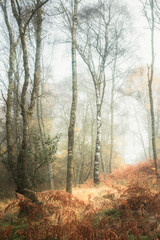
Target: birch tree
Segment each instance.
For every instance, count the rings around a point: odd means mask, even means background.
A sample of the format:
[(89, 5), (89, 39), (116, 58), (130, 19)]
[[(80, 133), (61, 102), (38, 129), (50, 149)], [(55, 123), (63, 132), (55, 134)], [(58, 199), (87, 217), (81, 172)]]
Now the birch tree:
[(70, 193), (72, 193), (72, 189), (73, 173), (73, 159), (74, 143), (75, 127), (76, 119), (77, 99), (77, 69), (76, 50), (76, 41), (77, 23), (77, 17), (78, 5), (79, 1), (78, 0), (74, 0), (72, 8), (72, 18), (71, 27), (72, 51), (71, 49), (72, 55), (72, 99), (70, 115), (70, 119), (68, 131), (68, 150), (67, 169), (67, 174), (66, 191)]
[(69, 37), (69, 41), (71, 41), (71, 51), (72, 71), (72, 99), (70, 113), (70, 117), (68, 129), (68, 148), (67, 167), (66, 192), (72, 193), (73, 172), (74, 151), (74, 145), (75, 129), (76, 119), (77, 99), (77, 67), (76, 46), (76, 40), (77, 30), (78, 20), (77, 22), (78, 7), (80, 0), (73, 0), (68, 1), (64, 0), (64, 1), (60, 0), (56, 7), (58, 13), (60, 13), (61, 17), (63, 17), (63, 19), (61, 18), (60, 23), (61, 21), (61, 29), (66, 30), (66, 36)]
[[(107, 4), (106, 5), (99, 1), (99, 4), (95, 6), (84, 7), (82, 11), (80, 16), (84, 22), (80, 30), (79, 37), (79, 41), (77, 44), (77, 49), (80, 55), (86, 64), (88, 68), (92, 78), (94, 86), (96, 98), (96, 118), (97, 128), (96, 141), (94, 163), (94, 183), (97, 184), (100, 182), (99, 177), (99, 169), (101, 146), (101, 112), (104, 94), (106, 84), (105, 73), (106, 61), (109, 53), (109, 49), (111, 46), (109, 40), (109, 28), (111, 20), (111, 3)], [(79, 43), (81, 40), (81, 44)]]
[(97, 128), (96, 141), (94, 163), (94, 183), (97, 184), (99, 183), (99, 165), (101, 157), (101, 126), (102, 128), (101, 113), (102, 107), (105, 90), (106, 84), (106, 76), (105, 78), (106, 67), (110, 65), (111, 62), (113, 62), (113, 53), (115, 42), (119, 35), (120, 31), (116, 34), (115, 24), (117, 20), (120, 26), (119, 16), (124, 12), (120, 11), (121, 7), (116, 1), (98, 1), (97, 5), (85, 6), (82, 10), (79, 16), (83, 22), (80, 26), (78, 38), (77, 49), (84, 62), (85, 62), (91, 75), (94, 86), (96, 99), (96, 110)]
[(153, 95), (152, 88), (154, 77), (155, 56), (155, 47), (154, 43), (155, 39), (156, 15), (156, 1), (154, 0), (147, 0), (143, 3), (142, 1), (143, 7), (143, 11), (144, 13), (149, 26), (150, 31), (151, 43), (150, 47), (151, 49), (151, 63), (149, 67), (148, 65), (148, 72), (147, 76), (148, 86), (149, 95), (150, 109), (151, 125), (152, 139), (152, 147), (153, 155), (155, 166), (155, 171), (158, 178), (158, 168), (159, 168), (158, 164), (157, 153), (156, 143), (155, 124), (155, 119), (154, 104), (154, 100)]
[(13, 99), (14, 79), (14, 66), (16, 50), (16, 44), (17, 46), (18, 39), (16, 40), (14, 35), (13, 32), (12, 26), (9, 20), (7, 9), (7, 1), (3, 1), (1, 0), (0, 3), (4, 16), (5, 23), (7, 28), (9, 40), (9, 57), (8, 62), (9, 60), (8, 79), (8, 87), (7, 91), (6, 108), (6, 130), (7, 150), (7, 167), (12, 176), (13, 180), (15, 181), (16, 174), (15, 173), (14, 157), (13, 150), (13, 140), (12, 121), (12, 112), (11, 114), (12, 109)]
[[(22, 144), (19, 155), (17, 161), (17, 177), (16, 181), (17, 191), (18, 192), (23, 194), (26, 187), (29, 187), (29, 183), (27, 177), (26, 168), (26, 164), (29, 158), (28, 156), (29, 138), (29, 132), (30, 124), (34, 109), (38, 92), (40, 80), (40, 76), (39, 76), (41, 68), (40, 66), (41, 52), (41, 48), (42, 36), (41, 38), (42, 30), (42, 7), (48, 0), (44, 1), (38, 0), (36, 1), (35, 5), (30, 6), (30, 12), (27, 8), (27, 14), (22, 5), (23, 3), (19, 1), (11, 0), (12, 11), (17, 23), (23, 57), (24, 79), (21, 96), (20, 104), (21, 108), (21, 112), (23, 124), (22, 135)], [(27, 41), (27, 29), (30, 23), (35, 15), (36, 32), (35, 33), (36, 37), (35, 44), (36, 48), (35, 53), (35, 63), (33, 75), (33, 81), (30, 98), (30, 102), (28, 103), (27, 99), (31, 77), (31, 71), (29, 63), (29, 58), (28, 53), (29, 51)]]

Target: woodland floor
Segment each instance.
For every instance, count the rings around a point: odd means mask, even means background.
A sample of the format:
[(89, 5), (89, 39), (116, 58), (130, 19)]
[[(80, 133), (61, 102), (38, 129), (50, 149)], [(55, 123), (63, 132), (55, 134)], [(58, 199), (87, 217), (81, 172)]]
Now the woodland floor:
[(160, 180), (156, 178), (153, 161), (142, 163), (137, 166), (126, 166), (125, 168), (117, 170), (105, 178), (103, 174), (101, 177), (101, 182), (99, 186), (94, 186), (93, 181), (88, 181), (84, 184), (73, 189), (73, 196), (63, 191), (48, 191), (36, 193), (41, 203), (37, 205), (33, 203), (28, 199), (21, 195), (17, 195), (17, 199), (2, 201), (0, 203), (0, 240), (18, 240), (22, 239), (31, 240), (105, 240), (155, 240), (160, 239)]

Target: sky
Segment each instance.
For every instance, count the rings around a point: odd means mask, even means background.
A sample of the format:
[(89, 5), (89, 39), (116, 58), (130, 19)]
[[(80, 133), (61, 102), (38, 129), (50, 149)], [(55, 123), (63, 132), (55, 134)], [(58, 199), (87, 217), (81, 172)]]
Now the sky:
[[(150, 64), (151, 60), (150, 41), (150, 34), (148, 29), (146, 20), (143, 15), (141, 11), (141, 5), (140, 0), (122, 0), (128, 7), (133, 17), (135, 28), (133, 35), (134, 40), (137, 51), (136, 54), (140, 57), (134, 65), (145, 65)], [(46, 53), (44, 54), (47, 56), (48, 60), (54, 80), (54, 82), (58, 82), (63, 80), (65, 78), (71, 76), (71, 65), (70, 48), (70, 44), (54, 44), (47, 49), (45, 49)], [(143, 154), (142, 148), (135, 134), (134, 135), (132, 129), (136, 130), (137, 128), (134, 118), (130, 117), (128, 122), (129, 130), (126, 136), (125, 141), (125, 159), (126, 163), (133, 163), (137, 162), (140, 155)], [(156, 64), (158, 70), (158, 65), (160, 61), (160, 56), (158, 52), (160, 53), (160, 45), (159, 41), (160, 37), (160, 33), (158, 31), (155, 35), (155, 39), (156, 59), (155, 66)], [(52, 40), (54, 39), (49, 39), (48, 41)], [(130, 111), (134, 111), (131, 108)], [(84, 65), (80, 67), (83, 68)], [(68, 46), (68, 48), (65, 47)], [(52, 38), (52, 34), (51, 37)]]
[[(135, 46), (137, 50), (136, 53), (140, 59), (136, 62), (139, 64), (150, 64), (151, 60), (150, 41), (150, 35), (147, 22), (141, 10), (141, 5), (140, 0), (133, 0), (135, 1), (127, 0), (123, 0), (124, 4), (126, 4), (130, 10), (131, 13), (133, 17), (133, 21), (134, 23), (135, 29), (133, 33), (133, 37), (135, 42)], [(54, 63), (54, 67), (53, 69), (55, 78), (59, 80), (64, 78), (66, 75), (70, 75), (71, 73), (69, 65), (69, 61), (67, 65), (66, 63), (66, 58), (70, 59), (69, 54), (70, 56), (70, 52), (69, 44), (68, 44), (68, 48), (66, 52), (66, 45), (64, 44), (59, 44), (54, 47), (54, 55), (56, 55), (56, 60)], [(159, 45), (160, 34), (156, 32), (155, 35), (155, 48), (158, 49), (156, 52), (160, 52), (160, 44)], [(160, 61), (160, 56), (156, 54), (156, 62)], [(58, 70), (63, 66), (63, 72)], [(96, 2), (96, 0), (95, 1), (92, 2)]]
[[(150, 32), (148, 28), (148, 24), (141, 10), (141, 5), (140, 0), (133, 0), (135, 1), (126, 0), (127, 5), (128, 4), (129, 8), (133, 10), (132, 12), (135, 20), (134, 19), (136, 29), (135, 32), (137, 36), (137, 40), (136, 44), (138, 45), (138, 50), (140, 58), (140, 60), (138, 64), (141, 64), (145, 66), (150, 65), (151, 61), (151, 41)], [(135, 163), (139, 161), (140, 156), (143, 156), (143, 152), (142, 147), (139, 141), (137, 136), (131, 131), (127, 134), (126, 141), (126, 148), (125, 159), (127, 163)], [(160, 59), (160, 46), (159, 42), (160, 36), (160, 32), (156, 30), (155, 35), (155, 54), (156, 52), (155, 59), (155, 66), (158, 70), (159, 67)], [(135, 131), (136, 133), (137, 126), (135, 122), (134, 124), (134, 118), (130, 117), (129, 122), (129, 127), (130, 129)], [(143, 134), (144, 139), (146, 138), (146, 134), (144, 131)]]
[[(134, 23), (135, 29), (133, 33), (134, 43), (137, 49), (136, 54), (138, 57), (137, 61), (135, 62), (135, 66), (146, 65), (150, 65), (151, 61), (151, 52), (150, 48), (151, 42), (150, 37), (150, 33), (147, 22), (141, 10), (141, 5), (140, 0), (133, 0), (135, 1), (127, 0), (122, 0), (128, 7), (133, 17), (133, 21)], [(143, 158), (143, 150), (138, 137), (138, 132), (136, 135), (137, 127), (134, 116), (130, 116), (128, 120), (128, 125), (129, 129), (126, 135), (125, 140), (125, 163), (137, 163), (140, 159), (141, 155)], [(56, 60), (53, 64), (53, 73), (55, 81), (59, 82), (66, 77), (71, 75), (70, 54), (70, 48), (69, 44), (66, 52), (66, 45), (59, 44), (54, 49), (54, 55), (56, 56)], [(155, 32), (155, 48), (157, 53), (160, 52), (160, 43), (159, 45), (160, 33)], [(156, 60), (155, 64), (158, 69), (158, 64), (160, 61), (160, 56), (158, 53), (156, 56)], [(133, 113), (133, 108), (129, 110)], [(145, 138), (146, 133), (143, 133)], [(63, 69), (63, 71), (60, 70)]]

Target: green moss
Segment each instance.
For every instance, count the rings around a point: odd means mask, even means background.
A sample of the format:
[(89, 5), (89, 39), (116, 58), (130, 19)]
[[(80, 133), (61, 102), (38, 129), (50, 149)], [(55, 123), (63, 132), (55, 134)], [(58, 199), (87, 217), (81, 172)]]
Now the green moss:
[(6, 222), (1, 222), (0, 224), (0, 228), (6, 228), (10, 225), (12, 225), (10, 223)]
[(17, 231), (15, 230), (21, 230), (26, 229), (27, 225), (25, 223), (21, 223), (23, 224), (13, 226), (13, 230)]
[(120, 217), (121, 217), (122, 213), (123, 210), (111, 209), (106, 209), (108, 210), (103, 210), (94, 215), (93, 220), (93, 224), (94, 226), (98, 226), (101, 220), (105, 218), (106, 218), (106, 224), (107, 226), (107, 222), (110, 218), (111, 221), (119, 221)]
[(128, 235), (128, 240), (138, 240), (138, 238), (136, 236), (132, 235)]
[(159, 240), (160, 238), (160, 232), (157, 232), (157, 236)]
[(151, 238), (147, 236), (142, 236), (141, 235), (140, 240), (151, 240)]
[(24, 236), (20, 236), (12, 238), (12, 240), (26, 240), (28, 238)]
[(111, 209), (107, 209), (109, 210), (105, 210), (105, 216), (109, 216), (116, 220), (119, 220), (120, 217), (123, 211), (124, 210)]
[(10, 240), (26, 240), (27, 238), (25, 236), (15, 233), (19, 230), (26, 230), (27, 228), (27, 224), (23, 222), (24, 223), (19, 223), (15, 224), (17, 223), (12, 224), (9, 222), (1, 222), (0, 227), (1, 228), (0, 232), (1, 234), (1, 230), (6, 228), (10, 226), (12, 226), (12, 231), (11, 235)]
[[(138, 238), (132, 234), (130, 235), (128, 235), (128, 240), (138, 240)], [(151, 238), (147, 236), (140, 236), (140, 240), (151, 240)]]
[(100, 221), (105, 217), (105, 211), (103, 211), (105, 210), (101, 211), (94, 215), (93, 220), (93, 224), (94, 226), (97, 225), (95, 226), (99, 225)]

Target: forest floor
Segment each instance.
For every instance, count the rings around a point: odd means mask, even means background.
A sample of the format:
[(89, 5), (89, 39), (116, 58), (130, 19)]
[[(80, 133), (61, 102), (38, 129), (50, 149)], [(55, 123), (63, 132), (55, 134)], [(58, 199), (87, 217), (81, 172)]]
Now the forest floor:
[(96, 187), (91, 180), (73, 189), (73, 196), (62, 190), (40, 192), (36, 194), (41, 204), (35, 204), (30, 200), (26, 198), (22, 195), (18, 194), (16, 199), (0, 202), (0, 240), (18, 240), (22, 239), (35, 240), (156, 240), (160, 239), (160, 180), (156, 178), (154, 166), (152, 160), (135, 166), (127, 166), (122, 169), (116, 170), (111, 174), (106, 177), (104, 175), (100, 175), (101, 183)]

